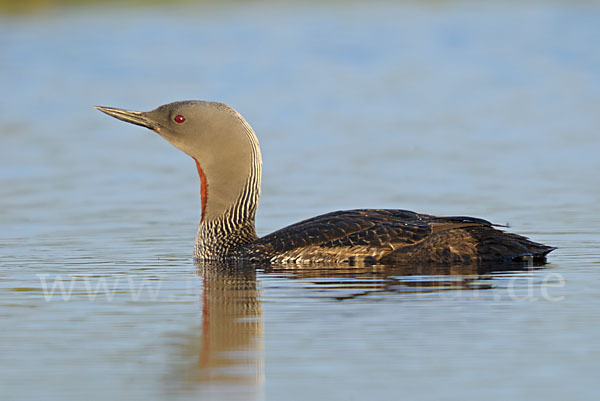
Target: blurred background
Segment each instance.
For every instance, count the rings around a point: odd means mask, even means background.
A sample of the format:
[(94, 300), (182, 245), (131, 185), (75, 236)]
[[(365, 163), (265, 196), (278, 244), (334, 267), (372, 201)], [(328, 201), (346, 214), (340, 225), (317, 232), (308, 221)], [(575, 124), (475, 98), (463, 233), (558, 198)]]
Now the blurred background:
[[(352, 399), (405, 397), (431, 400), (464, 398), (593, 399), (600, 353), (600, 300), (598, 293), (600, 202), (600, 1), (312, 1), (140, 1), (0, 1), (0, 399), (40, 399), (202, 399)], [(118, 122), (92, 109), (95, 104), (147, 111), (170, 101), (187, 99), (222, 101), (237, 109), (256, 130), (263, 153), (263, 192), (256, 224), (259, 236), (318, 213), (357, 207), (401, 208), (442, 215), (473, 215), (511, 226), (510, 230), (557, 247), (546, 270), (483, 278), (475, 272), (450, 301), (434, 288), (457, 288), (452, 278), (422, 274), (417, 285), (435, 289), (406, 295), (409, 279), (400, 273), (362, 277), (258, 272), (251, 277), (198, 273), (190, 259), (199, 216), (199, 185), (193, 161), (148, 130)], [(75, 284), (72, 298), (47, 298), (39, 273)], [(107, 280), (117, 296), (111, 301), (101, 293), (92, 301), (81, 277)], [(158, 301), (145, 292), (133, 303), (128, 279), (161, 283)], [(563, 301), (553, 303), (540, 296), (543, 281), (555, 273), (564, 285), (553, 290)], [(206, 357), (208, 332), (228, 339), (211, 354), (227, 352), (227, 359)], [(209, 330), (205, 326), (207, 309), (225, 318)], [(221, 290), (206, 310), (208, 282)], [(516, 281), (520, 302), (505, 298)], [(475, 302), (464, 294), (485, 287)], [(244, 318), (259, 323), (239, 329)], [(245, 333), (244, 339), (226, 337), (233, 332)]]

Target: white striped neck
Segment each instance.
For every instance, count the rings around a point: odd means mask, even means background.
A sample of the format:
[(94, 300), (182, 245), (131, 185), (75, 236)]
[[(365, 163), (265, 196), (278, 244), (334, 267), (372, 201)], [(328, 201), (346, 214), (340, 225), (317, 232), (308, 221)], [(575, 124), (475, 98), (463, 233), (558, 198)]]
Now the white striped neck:
[[(250, 244), (257, 239), (255, 228), (255, 218), (259, 196), (259, 187), (256, 179), (249, 179), (238, 199), (233, 205), (216, 218), (208, 217), (205, 213), (200, 223), (196, 238), (194, 255), (196, 259), (213, 260), (221, 259), (233, 253), (242, 246)], [(210, 189), (207, 196), (210, 203)], [(259, 176), (258, 183), (261, 181)]]

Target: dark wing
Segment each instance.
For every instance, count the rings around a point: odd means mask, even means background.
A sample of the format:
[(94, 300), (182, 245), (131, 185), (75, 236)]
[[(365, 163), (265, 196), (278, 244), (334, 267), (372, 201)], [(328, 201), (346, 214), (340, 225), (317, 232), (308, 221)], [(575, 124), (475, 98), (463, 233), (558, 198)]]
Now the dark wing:
[(356, 209), (358, 210), (338, 211), (314, 217), (289, 226), (258, 239), (253, 245), (256, 250), (265, 255), (286, 255), (293, 259), (306, 258), (340, 261), (355, 253), (357, 257), (369, 258), (375, 261), (386, 255), (404, 247), (415, 246), (434, 234), (447, 230), (481, 225), (492, 226), (486, 220), (459, 217), (440, 218), (404, 210), (374, 209)]
[(260, 259), (267, 258), (274, 262), (308, 262), (351, 263), (357, 262), (372, 263), (432, 263), (439, 264), (468, 263), (489, 260), (510, 260), (528, 255), (541, 258), (553, 249), (533, 242), (524, 237), (495, 229), (491, 223), (482, 219), (463, 216), (439, 217), (402, 210), (378, 209), (358, 209), (333, 212), (311, 218), (289, 226), (256, 240), (247, 251)]
[(418, 214), (410, 211), (398, 210), (359, 209), (359, 210), (336, 211), (310, 218), (283, 228), (259, 239), (258, 243), (270, 246), (276, 252), (285, 252), (296, 248), (314, 245), (331, 246), (347, 246), (372, 244), (377, 245), (388, 241), (392, 238), (409, 243), (413, 242), (412, 237), (423, 237), (429, 233), (428, 225), (420, 221)]

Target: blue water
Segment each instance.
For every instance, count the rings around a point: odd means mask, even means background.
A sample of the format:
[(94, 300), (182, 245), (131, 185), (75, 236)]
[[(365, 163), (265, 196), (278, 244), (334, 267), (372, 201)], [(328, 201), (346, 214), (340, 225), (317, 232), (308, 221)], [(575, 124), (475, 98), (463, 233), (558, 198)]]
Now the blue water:
[[(226, 400), (387, 399), (445, 400), (473, 399), (596, 400), (598, 389), (600, 321), (600, 143), (598, 106), (600, 102), (600, 5), (595, 2), (447, 2), (295, 4), (253, 3), (249, 4), (53, 9), (35, 14), (0, 16), (0, 298), (0, 400), (155, 400), (222, 399)], [(234, 106), (257, 131), (263, 154), (263, 189), (256, 227), (260, 236), (306, 217), (334, 210), (363, 207), (392, 207), (442, 215), (471, 215), (510, 225), (510, 230), (557, 247), (543, 269), (488, 273), (458, 267), (439, 271), (398, 268), (234, 271), (225, 267), (195, 266), (191, 257), (200, 204), (198, 179), (193, 161), (149, 131), (108, 118), (91, 107), (101, 105), (147, 110), (167, 102), (185, 99), (219, 100)]]

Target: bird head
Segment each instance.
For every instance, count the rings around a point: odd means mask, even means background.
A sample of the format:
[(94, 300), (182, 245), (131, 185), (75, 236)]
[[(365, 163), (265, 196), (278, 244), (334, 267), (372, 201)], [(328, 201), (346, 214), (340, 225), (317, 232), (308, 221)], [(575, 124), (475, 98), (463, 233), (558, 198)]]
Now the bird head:
[(209, 187), (211, 192), (208, 210), (214, 210), (215, 214), (220, 213), (237, 200), (252, 175), (253, 181), (259, 185), (261, 157), (256, 136), (243, 117), (230, 107), (222, 103), (201, 101), (180, 101), (163, 105), (147, 112), (142, 112), (109, 107), (98, 106), (95, 108), (120, 120), (148, 128), (156, 132), (173, 145), (196, 160), (201, 179), (204, 175), (207, 181), (202, 184)]
[(221, 154), (239, 143), (243, 145), (247, 136), (246, 127), (250, 128), (243, 118), (234, 110), (223, 103), (200, 101), (180, 101), (163, 105), (151, 111), (142, 112), (116, 108), (96, 106), (95, 108), (107, 114), (120, 120), (148, 128), (156, 132), (173, 145), (197, 160), (209, 162), (211, 150)]

